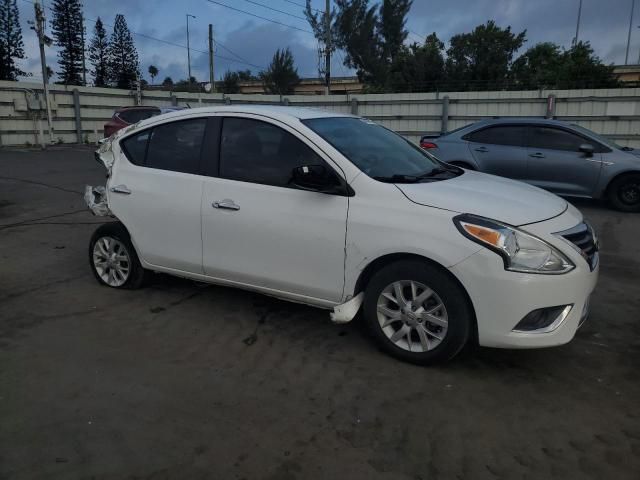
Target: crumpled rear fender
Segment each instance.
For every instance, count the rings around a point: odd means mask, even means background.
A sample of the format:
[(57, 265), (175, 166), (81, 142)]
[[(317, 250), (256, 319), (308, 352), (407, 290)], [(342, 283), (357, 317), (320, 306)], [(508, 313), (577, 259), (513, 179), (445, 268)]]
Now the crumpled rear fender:
[(87, 185), (85, 189), (84, 199), (90, 211), (97, 216), (113, 216), (109, 208), (107, 198), (105, 186), (97, 186), (95, 187)]

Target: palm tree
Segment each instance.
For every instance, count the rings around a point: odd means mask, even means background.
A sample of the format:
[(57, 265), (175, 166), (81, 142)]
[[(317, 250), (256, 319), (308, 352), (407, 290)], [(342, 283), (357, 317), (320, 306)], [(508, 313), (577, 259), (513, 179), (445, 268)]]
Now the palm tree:
[(148, 68), (148, 72), (151, 78), (153, 85), (154, 79), (157, 75), (158, 75), (159, 71), (157, 67), (153, 65), (150, 65)]

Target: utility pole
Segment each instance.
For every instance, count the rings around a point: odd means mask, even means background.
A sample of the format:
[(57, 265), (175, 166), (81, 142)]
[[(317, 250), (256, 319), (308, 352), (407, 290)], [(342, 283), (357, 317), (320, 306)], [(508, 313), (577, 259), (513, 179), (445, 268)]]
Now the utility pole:
[(579, 6), (577, 20), (576, 31), (575, 36), (573, 40), (573, 44), (574, 46), (578, 44), (579, 38), (579, 31), (581, 18), (582, 4), (582, 0), (579, 0)]
[(43, 82), (43, 91), (47, 114), (47, 123), (51, 143), (54, 143), (54, 137), (52, 120), (50, 102), (50, 97), (48, 87), (48, 76), (44, 46), (51, 42), (45, 34), (45, 19), (42, 7), (38, 0), (36, 0), (34, 4), (35, 12), (35, 23), (34, 27), (38, 37), (41, 63)]
[(82, 27), (81, 31), (82, 51), (82, 56), (83, 78), (83, 85), (85, 86), (87, 85), (86, 78), (86, 65), (85, 52), (86, 48), (85, 43), (85, 27), (84, 16), (82, 13), (81, 18), (81, 23)]
[(214, 67), (214, 43), (213, 28), (212, 24), (209, 24), (208, 27), (209, 64), (209, 81), (211, 85), (212, 89), (212, 93), (215, 93)]
[(195, 16), (190, 14), (186, 14), (187, 36), (187, 44), (188, 66), (188, 85), (191, 86), (191, 71), (190, 54), (189, 21), (189, 17), (190, 17), (195, 19), (196, 17)]
[(635, 0), (632, 0), (631, 11), (629, 22), (628, 36), (627, 43), (625, 58), (625, 65), (629, 64), (628, 63), (629, 52), (631, 35), (633, 19), (635, 4)]
[(331, 74), (330, 70), (331, 54), (331, 40), (331, 35), (330, 0), (326, 0), (325, 5), (325, 77), (326, 87), (325, 94), (330, 95)]

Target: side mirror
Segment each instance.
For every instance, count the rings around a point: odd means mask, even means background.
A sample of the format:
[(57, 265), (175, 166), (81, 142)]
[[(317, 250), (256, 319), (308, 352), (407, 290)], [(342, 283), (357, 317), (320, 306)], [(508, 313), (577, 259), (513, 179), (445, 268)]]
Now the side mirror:
[(592, 157), (594, 153), (595, 150), (593, 145), (589, 144), (581, 144), (579, 147), (579, 151), (585, 154), (586, 157)]
[(324, 193), (343, 194), (344, 189), (341, 184), (335, 173), (329, 170), (324, 165), (306, 165), (295, 167), (292, 172), (292, 183), (302, 189)]

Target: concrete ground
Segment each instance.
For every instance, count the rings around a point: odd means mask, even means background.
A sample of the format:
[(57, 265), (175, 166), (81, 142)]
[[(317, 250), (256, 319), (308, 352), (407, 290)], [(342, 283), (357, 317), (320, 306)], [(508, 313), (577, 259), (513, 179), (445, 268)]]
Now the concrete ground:
[(290, 479), (323, 478), (403, 479), (588, 478), (638, 479), (640, 467), (640, 216), (611, 212), (596, 202), (576, 203), (599, 230), (603, 244), (601, 278), (593, 298), (591, 318), (570, 345), (535, 352), (471, 349), (449, 365), (430, 369), (404, 364), (377, 351), (359, 324), (332, 326), (326, 312), (232, 289), (206, 285), (158, 275), (149, 287), (138, 291), (119, 291), (99, 286), (89, 270), (87, 249), (90, 235), (100, 220), (86, 213), (81, 194), (85, 184), (102, 184), (105, 175), (87, 148), (58, 147), (46, 152), (0, 150), (0, 478)]

